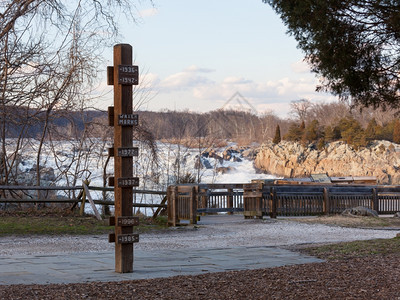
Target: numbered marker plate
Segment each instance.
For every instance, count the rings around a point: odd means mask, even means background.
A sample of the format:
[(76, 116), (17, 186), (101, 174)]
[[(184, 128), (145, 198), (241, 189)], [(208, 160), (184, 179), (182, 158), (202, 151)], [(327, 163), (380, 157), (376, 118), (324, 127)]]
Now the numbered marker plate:
[(117, 236), (117, 243), (120, 244), (128, 244), (135, 243), (139, 242), (139, 234), (122, 234)]
[(117, 225), (120, 226), (138, 226), (139, 224), (139, 217), (129, 216), (119, 216), (117, 219)]
[(123, 188), (130, 188), (139, 186), (139, 178), (137, 177), (129, 177), (124, 178), (118, 178), (118, 187)]
[(138, 83), (138, 76), (139, 72), (138, 70), (138, 66), (126, 65), (119, 65), (118, 68), (118, 83), (124, 85), (137, 85)]
[(138, 156), (138, 151), (139, 153), (138, 147), (131, 147), (133, 148), (127, 147), (122, 147), (117, 149), (118, 151), (118, 157), (129, 157)]

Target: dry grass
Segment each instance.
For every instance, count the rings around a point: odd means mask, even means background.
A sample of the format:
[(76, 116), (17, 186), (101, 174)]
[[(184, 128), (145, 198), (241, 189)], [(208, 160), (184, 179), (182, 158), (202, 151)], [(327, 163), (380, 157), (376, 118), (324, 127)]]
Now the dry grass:
[[(0, 211), (0, 236), (17, 235), (75, 235), (98, 234), (107, 234), (114, 230), (114, 226), (109, 226), (107, 217), (100, 221), (91, 215), (80, 216), (77, 211), (71, 211), (68, 209), (61, 209), (48, 207), (39, 210), (31, 209), (8, 211)], [(167, 217), (161, 216), (155, 219), (142, 215), (138, 215), (140, 220), (140, 225), (135, 227), (135, 231), (142, 233), (153, 230), (162, 230), (167, 229)]]
[(383, 217), (372, 217), (350, 216), (333, 215), (331, 216), (305, 217), (306, 218), (288, 218), (287, 220), (311, 224), (322, 224), (338, 226), (356, 228), (400, 228), (400, 218), (396, 218), (387, 216)]

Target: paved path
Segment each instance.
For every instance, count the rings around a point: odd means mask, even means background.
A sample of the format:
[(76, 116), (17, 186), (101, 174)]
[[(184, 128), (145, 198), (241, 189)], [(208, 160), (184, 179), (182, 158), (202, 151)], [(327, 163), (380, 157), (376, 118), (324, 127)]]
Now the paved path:
[(95, 281), (116, 281), (166, 277), (180, 275), (194, 275), (203, 273), (265, 268), (296, 264), (300, 264), (323, 261), (318, 259), (302, 255), (298, 253), (275, 247), (239, 247), (235, 248), (189, 249), (151, 251), (135, 250), (134, 267), (134, 272), (122, 274), (114, 273), (114, 252), (74, 253), (70, 254), (46, 255), (41, 254), (31, 255), (0, 256), (0, 285), (23, 284), (77, 283)]
[(179, 228), (161, 233), (143, 234), (139, 243), (135, 245), (134, 272), (126, 274), (114, 273), (114, 246), (108, 243), (106, 236), (69, 237), (56, 236), (44, 237), (0, 237), (0, 285), (23, 284), (74, 283), (96, 281), (115, 281), (165, 277), (180, 275), (193, 275), (211, 272), (265, 268), (295, 264), (301, 264), (322, 261), (283, 249), (285, 246), (303, 243), (321, 243), (380, 238), (391, 238), (396, 235), (396, 231), (354, 229), (316, 224), (303, 224), (294, 222), (271, 220), (245, 220), (239, 215), (203, 216), (198, 227), (190, 229)]

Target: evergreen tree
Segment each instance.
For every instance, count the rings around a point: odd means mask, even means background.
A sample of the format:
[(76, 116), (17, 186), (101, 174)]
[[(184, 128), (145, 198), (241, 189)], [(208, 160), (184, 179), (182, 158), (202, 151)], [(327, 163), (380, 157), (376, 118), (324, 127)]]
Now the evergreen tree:
[(357, 150), (359, 147), (363, 147), (367, 145), (367, 141), (366, 137), (365, 132), (358, 121), (351, 117), (347, 118), (342, 118), (339, 122), (338, 128), (339, 127), (342, 139), (344, 141), (348, 144), (354, 146)]
[(273, 139), (273, 143), (275, 144), (279, 144), (281, 142), (281, 138), (280, 127), (279, 125), (276, 126), (275, 135)]
[(299, 141), (302, 139), (303, 131), (300, 127), (300, 126), (295, 123), (292, 123), (289, 128), (288, 132), (287, 133), (284, 137), (285, 140), (298, 142)]
[(302, 140), (304, 144), (310, 143), (316, 141), (320, 136), (319, 124), (317, 120), (313, 120), (304, 130)]
[(305, 53), (307, 62), (311, 65), (311, 70), (319, 75), (323, 80), (317, 90), (322, 91), (329, 91), (345, 100), (351, 99), (354, 103), (375, 108), (380, 107), (400, 108), (400, 78), (399, 74), (400, 60), (400, 8), (399, 1), (392, 0), (360, 1), (353, 0), (345, 1), (306, 0), (300, 1), (272, 0), (263, 0), (264, 3), (269, 3), (280, 16), (287, 27), (289, 32), (297, 41), (299, 46)]
[(378, 138), (376, 139), (391, 141), (393, 141), (394, 133), (394, 128), (396, 120), (393, 120), (389, 122), (384, 124), (380, 129), (379, 131)]
[(325, 141), (330, 142), (334, 141), (334, 129), (330, 126), (329, 125), (324, 128), (324, 137)]

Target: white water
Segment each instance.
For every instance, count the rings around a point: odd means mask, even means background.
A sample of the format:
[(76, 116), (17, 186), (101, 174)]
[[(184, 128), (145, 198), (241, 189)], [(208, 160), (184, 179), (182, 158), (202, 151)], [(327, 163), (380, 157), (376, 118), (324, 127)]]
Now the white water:
[[(167, 186), (175, 183), (178, 175), (181, 176), (188, 173), (192, 174), (196, 181), (200, 179), (200, 183), (250, 183), (252, 179), (269, 179), (276, 178), (276, 176), (265, 174), (258, 174), (253, 165), (253, 161), (244, 158), (239, 154), (232, 154), (242, 161), (224, 160), (202, 157), (203, 163), (213, 167), (209, 169), (204, 168), (196, 169), (195, 164), (202, 149), (194, 149), (158, 142), (158, 148), (159, 162), (156, 168), (152, 169), (150, 150), (143, 145), (139, 145), (139, 156), (134, 161), (134, 176), (139, 177), (140, 185), (137, 189), (158, 190), (165, 191)], [(106, 142), (95, 139), (82, 141), (59, 141), (52, 149), (48, 143), (43, 147), (40, 163), (40, 167), (52, 168), (56, 179), (52, 184), (59, 186), (68, 186), (81, 185), (83, 180), (90, 179), (90, 186), (103, 186), (103, 173), (108, 154)], [(38, 146), (37, 141), (29, 141), (20, 152), (21, 160), (17, 170), (29, 180), (35, 178), (36, 155)], [(141, 195), (137, 194), (135, 201), (147, 203), (159, 203), (162, 197), (158, 196)], [(113, 159), (110, 159), (106, 171), (108, 176), (113, 175)], [(10, 139), (8, 149), (10, 154), (14, 149), (15, 141)], [(91, 192), (94, 199), (102, 199), (101, 192)], [(224, 174), (216, 170), (221, 167), (230, 169)], [(224, 149), (215, 149), (218, 155), (222, 156)], [(22, 185), (30, 183), (18, 182)], [(112, 197), (112, 193), (108, 193), (108, 197)], [(60, 191), (59, 195), (65, 193)]]

